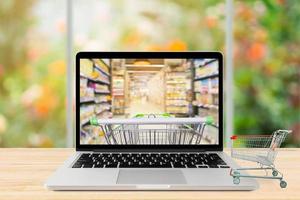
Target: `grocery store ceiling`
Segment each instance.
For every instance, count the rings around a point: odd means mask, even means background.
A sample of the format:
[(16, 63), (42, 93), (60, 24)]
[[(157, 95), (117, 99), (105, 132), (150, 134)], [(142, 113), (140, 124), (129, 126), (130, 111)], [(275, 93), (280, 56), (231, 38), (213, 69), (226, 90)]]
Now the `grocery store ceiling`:
[(126, 69), (130, 71), (159, 71), (164, 67), (165, 67), (164, 63), (164, 59), (126, 59), (125, 62)]
[(127, 71), (139, 71), (143, 72), (148, 71), (148, 72), (152, 71), (156, 71), (156, 72), (161, 70), (164, 66), (151, 66), (153, 65), (142, 66), (136, 65), (138, 66), (126, 66)]
[(157, 73), (153, 72), (155, 73), (151, 72), (145, 72), (139, 73), (133, 72), (129, 72), (129, 76), (132, 81), (147, 81), (151, 78)]
[(128, 64), (130, 64), (128, 65), (133, 64), (138, 61), (147, 61), (151, 63), (151, 65), (160, 65), (164, 64), (164, 59), (126, 59), (125, 62), (126, 66)]

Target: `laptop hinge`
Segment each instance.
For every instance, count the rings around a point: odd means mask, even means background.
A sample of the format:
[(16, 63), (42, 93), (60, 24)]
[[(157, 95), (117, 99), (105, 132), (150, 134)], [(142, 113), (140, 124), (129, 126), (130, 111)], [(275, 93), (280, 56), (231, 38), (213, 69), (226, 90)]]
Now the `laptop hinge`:
[(208, 150), (202, 150), (204, 149), (198, 150), (169, 150), (162, 149), (158, 150), (151, 150), (153, 149), (147, 150), (146, 149), (142, 150), (130, 149), (126, 150), (122, 149), (123, 150), (117, 149), (113, 149), (107, 150), (109, 149), (104, 150), (103, 148), (103, 150), (99, 149), (94, 149), (96, 150), (92, 150), (92, 152), (120, 152), (124, 153), (129, 152), (139, 152), (137, 153), (144, 152), (158, 153), (163, 152), (179, 152), (183, 153), (194, 152), (205, 152)]

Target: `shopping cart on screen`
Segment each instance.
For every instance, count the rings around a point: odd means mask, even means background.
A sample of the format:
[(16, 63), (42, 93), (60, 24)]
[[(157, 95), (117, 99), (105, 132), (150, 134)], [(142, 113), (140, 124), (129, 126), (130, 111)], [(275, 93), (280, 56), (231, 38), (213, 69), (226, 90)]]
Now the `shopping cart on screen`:
[(169, 114), (137, 114), (134, 118), (126, 119), (102, 119), (92, 118), (89, 122), (93, 125), (99, 126), (104, 133), (107, 144), (137, 144), (141, 145), (164, 144), (200, 144), (202, 139), (204, 130), (207, 125), (213, 124), (213, 120), (212, 117), (198, 118), (176, 118)]
[[(287, 182), (283, 180), (283, 174), (276, 169), (274, 163), (277, 154), (277, 150), (285, 139), (287, 135), (292, 132), (289, 130), (276, 130), (272, 135), (248, 136), (232, 136), (231, 139), (232, 142), (231, 155), (234, 158), (250, 161), (256, 162), (261, 166), (257, 168), (243, 168), (231, 169), (230, 174), (233, 178), (234, 184), (240, 184), (240, 178), (257, 178), (272, 179), (276, 179), (280, 181), (280, 188), (287, 188)], [(265, 170), (265, 176), (246, 175), (241, 173), (245, 170)], [(268, 171), (272, 171), (272, 176), (268, 175)]]

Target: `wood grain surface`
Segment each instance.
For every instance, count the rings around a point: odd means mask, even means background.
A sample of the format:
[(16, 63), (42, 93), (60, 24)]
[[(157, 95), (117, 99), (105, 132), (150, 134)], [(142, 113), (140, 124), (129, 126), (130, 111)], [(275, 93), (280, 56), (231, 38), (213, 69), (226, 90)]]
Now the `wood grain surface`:
[[(35, 199), (39, 200), (44, 199), (61, 199), (66, 200), (73, 199), (126, 199), (130, 200), (139, 199), (176, 199), (180, 200), (187, 199), (225, 199), (229, 200), (240, 199), (260, 199), (265, 200), (270, 199), (274, 200), (279, 199), (300, 199), (300, 149), (280, 149), (276, 163), (278, 169), (284, 173), (285, 179), (288, 183), (287, 189), (281, 189), (277, 180), (259, 180), (260, 185), (260, 189), (248, 192), (246, 191), (241, 192), (235, 191), (174, 191), (170, 192), (164, 191), (95, 191), (61, 192), (49, 191), (43, 187), (44, 182), (66, 158), (76, 151), (73, 149), (42, 149), (20, 148), (0, 148), (0, 200), (18, 199), (29, 200)], [(241, 166), (246, 164), (240, 162)]]

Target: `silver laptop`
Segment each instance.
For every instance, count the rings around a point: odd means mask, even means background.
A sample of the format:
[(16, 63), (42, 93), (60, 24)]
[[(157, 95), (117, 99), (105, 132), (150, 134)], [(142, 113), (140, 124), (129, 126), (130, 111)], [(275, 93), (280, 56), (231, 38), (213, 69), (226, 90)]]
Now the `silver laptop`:
[(223, 55), (218, 52), (79, 52), (76, 57), (76, 153), (66, 160), (62, 166), (46, 181), (45, 186), (51, 190), (253, 190), (259, 187), (254, 179), (241, 179), (240, 184), (234, 184), (233, 179), (230, 175), (230, 169), (239, 167), (223, 150)]

